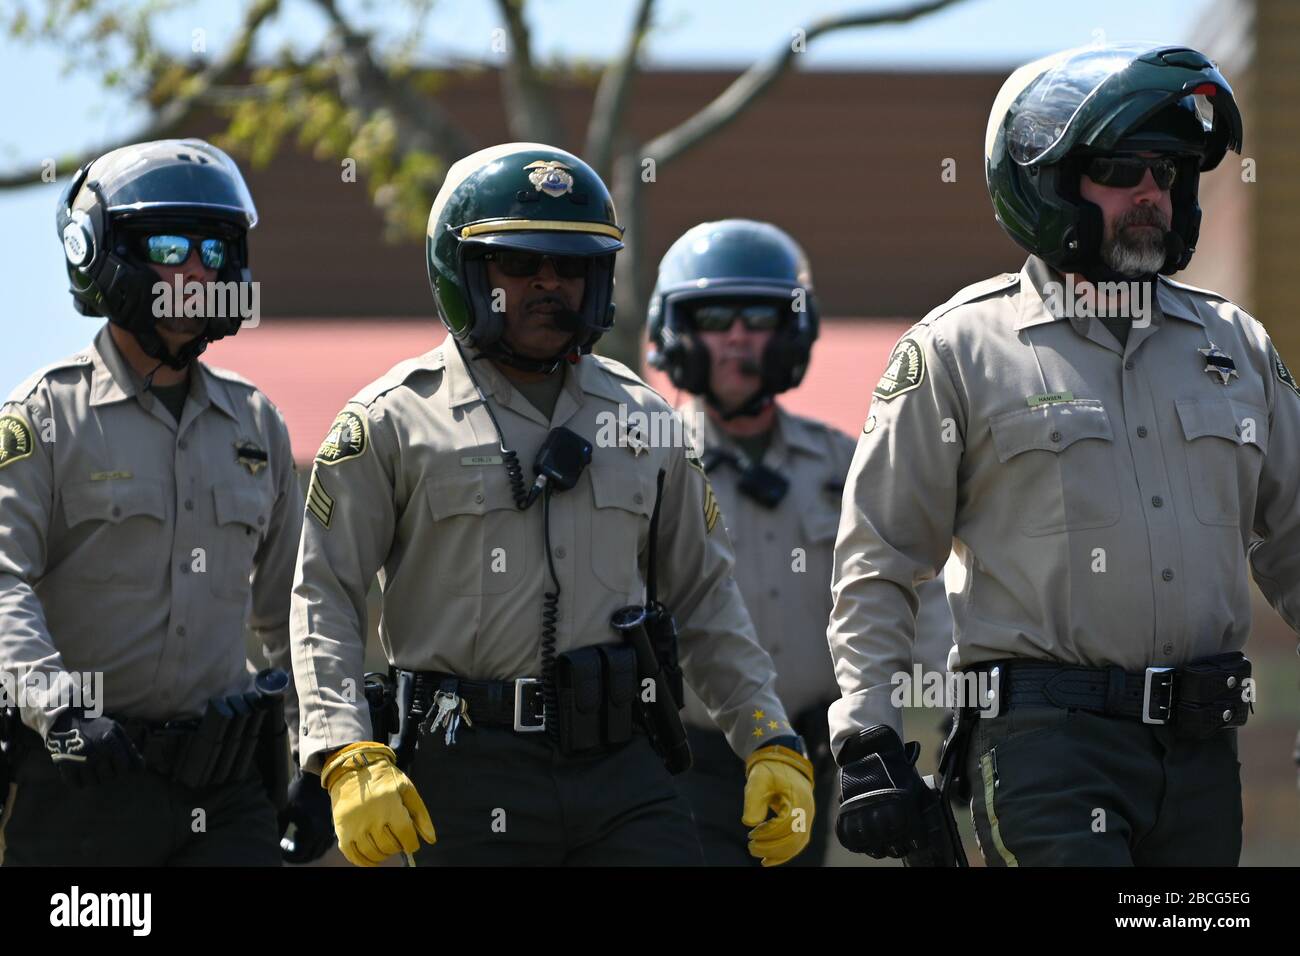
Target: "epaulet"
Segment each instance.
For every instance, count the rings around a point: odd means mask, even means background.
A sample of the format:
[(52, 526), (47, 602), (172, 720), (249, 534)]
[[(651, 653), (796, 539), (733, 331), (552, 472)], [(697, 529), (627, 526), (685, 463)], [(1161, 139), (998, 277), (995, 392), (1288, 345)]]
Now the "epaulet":
[(27, 399), (42, 381), (51, 374), (62, 369), (88, 366), (92, 364), (92, 360), (89, 349), (85, 349), (47, 365), (35, 372), (9, 393), (4, 403), (22, 402)]
[(945, 302), (927, 313), (917, 324), (922, 325), (928, 324), (944, 314), (962, 305), (970, 303), (990, 295), (1004, 291), (1019, 283), (1019, 273), (1003, 273), (1003, 274), (966, 286)]
[(1225, 313), (1223, 306), (1229, 307), (1243, 318), (1248, 320), (1263, 329), (1263, 324), (1240, 305), (1222, 294), (1213, 290), (1206, 289), (1170, 279), (1162, 275), (1161, 280), (1178, 292), (1193, 294), (1210, 302), (1218, 303), (1218, 307), (1212, 307), (1212, 311), (1222, 319), (1231, 322), (1230, 315)]
[(593, 359), (607, 371), (614, 376), (622, 378), (642, 387), (651, 388), (648, 383), (623, 363), (607, 356), (597, 354), (593, 352), (586, 357)]
[(205, 369), (216, 377), (231, 383), (241, 385), (257, 392), (257, 386), (252, 382), (246, 378), (232, 370), (204, 363), (201, 363)]
[(1208, 298), (1226, 302), (1231, 301), (1220, 293), (1210, 290), (1194, 286), (1162, 276), (1160, 280), (1180, 290), (1197, 293)]
[(442, 370), (445, 366), (445, 357), (441, 345), (426, 353), (400, 362), (378, 379), (359, 390), (348, 402), (369, 406), (384, 394), (401, 385), (416, 372)]

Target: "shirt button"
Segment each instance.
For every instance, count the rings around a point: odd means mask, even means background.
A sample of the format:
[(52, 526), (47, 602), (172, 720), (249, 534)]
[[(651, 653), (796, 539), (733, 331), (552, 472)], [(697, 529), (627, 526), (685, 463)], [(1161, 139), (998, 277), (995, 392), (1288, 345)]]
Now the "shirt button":
[(1166, 655), (1172, 655), (1174, 651), (1174, 645), (1170, 642), (1166, 642), (1162, 647), (1162, 653)]
[(1058, 431), (1053, 431), (1050, 436), (1051, 441), (1055, 443), (1061, 441), (1061, 433)]
[(1137, 429), (1137, 434), (1139, 438), (1143, 438), (1147, 437), (1148, 431), (1145, 426), (1139, 426)]
[(1135, 367), (1134, 362), (1130, 361), (1125, 361), (1125, 370), (1132, 371)]
[(765, 533), (765, 540), (769, 542), (774, 541), (775, 537), (773, 532), (770, 531)]
[(1174, 572), (1170, 569), (1164, 569), (1162, 572), (1162, 577), (1164, 581), (1168, 582), (1173, 580), (1174, 576)]
[(480, 493), (475, 493), (474, 499), (476, 503), (482, 503), (485, 497)]
[(562, 545), (555, 548), (554, 554), (556, 558), (563, 559), (567, 553), (566, 549)]
[(1163, 501), (1161, 497), (1157, 495), (1158, 496), (1153, 496), (1151, 500), (1154, 507), (1159, 508), (1163, 506)]
[(178, 566), (181, 573), (185, 574), (190, 572), (190, 567), (188, 563), (183, 562)]
[(184, 625), (178, 625), (176, 629), (176, 634), (183, 637), (186, 633), (186, 629)]
[(264, 516), (258, 515), (257, 522), (259, 526), (264, 525), (266, 520)]
[(121, 514), (121, 508), (115, 505), (112, 509), (112, 515), (115, 517), (119, 517)]
[(178, 441), (178, 448), (183, 451), (187, 450), (188, 444), (187, 446), (187, 441), (182, 439), (183, 440)]
[(776, 599), (779, 595), (779, 591), (775, 588), (771, 588), (768, 592), (769, 597)]
[(194, 507), (192, 500), (186, 499), (184, 503), (185, 510), (192, 511)]
[(642, 493), (638, 492), (633, 495), (633, 501), (637, 504), (642, 504), (644, 499)]

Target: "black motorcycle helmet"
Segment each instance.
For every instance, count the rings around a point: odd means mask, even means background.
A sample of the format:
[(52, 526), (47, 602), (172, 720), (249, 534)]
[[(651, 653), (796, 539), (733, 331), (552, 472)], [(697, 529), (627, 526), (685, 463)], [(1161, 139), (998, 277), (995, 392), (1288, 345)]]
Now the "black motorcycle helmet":
[(146, 354), (176, 369), (183, 368), (206, 349), (207, 343), (238, 332), (240, 316), (208, 317), (206, 328), (177, 355), (170, 354), (155, 328), (153, 289), (159, 279), (144, 254), (141, 237), (147, 233), (193, 234), (225, 240), (226, 258), (216, 277), (221, 282), (251, 282), (246, 235), (258, 223), (256, 210), (241, 173), (227, 154), (201, 139), (147, 141), (113, 150), (77, 171), (60, 197), (55, 222), (62, 242), (75, 307), (84, 314), (103, 317), (134, 334)]
[(647, 326), (652, 347), (648, 363), (666, 372), (675, 386), (713, 401), (709, 391), (711, 360), (707, 349), (695, 335), (684, 305), (702, 300), (777, 302), (785, 316), (763, 350), (759, 367), (760, 387), (754, 398), (735, 414), (753, 414), (766, 406), (774, 395), (797, 386), (803, 379), (819, 329), (819, 315), (808, 258), (796, 241), (773, 224), (745, 219), (730, 219), (703, 223), (689, 229), (668, 250), (661, 261), (648, 311)]
[(1171, 195), (1173, 214), (1162, 275), (1185, 269), (1195, 250), (1202, 215), (1197, 199), (1200, 172), (1216, 168), (1229, 148), (1240, 153), (1243, 123), (1230, 86), (1211, 61), (1201, 53), (1183, 46), (1124, 43), (1073, 49), (1035, 61), (1015, 71), (1004, 84), (993, 105), (986, 133), (986, 180), (999, 224), (1015, 242), (1059, 271), (1078, 272), (1090, 278), (1111, 278), (1099, 255), (1105, 224), (1099, 207), (1080, 198), (1079, 177), (1090, 158), (1151, 151), (1173, 156), (1179, 164)]

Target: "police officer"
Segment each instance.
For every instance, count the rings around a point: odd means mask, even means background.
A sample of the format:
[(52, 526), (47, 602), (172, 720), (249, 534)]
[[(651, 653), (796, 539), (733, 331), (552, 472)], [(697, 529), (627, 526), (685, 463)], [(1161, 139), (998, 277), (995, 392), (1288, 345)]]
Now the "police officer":
[[(737, 549), (736, 579), (762, 645), (772, 657), (778, 673), (777, 689), (817, 767), (817, 804), (828, 808), (833, 790), (834, 764), (830, 754), (826, 710), (837, 694), (832, 664), (820, 631), (808, 625), (829, 616), (832, 550), (845, 478), (854, 448), (853, 440), (827, 424), (788, 412), (774, 397), (802, 381), (820, 325), (808, 257), (790, 236), (772, 224), (741, 219), (699, 224), (685, 232), (664, 255), (649, 310), (648, 331), (654, 347), (649, 360), (677, 386), (697, 396), (679, 410), (688, 424), (698, 428), (695, 442), (717, 495), (729, 538)], [(684, 715), (695, 759), (692, 771), (681, 779), (710, 865), (752, 864), (738, 810), (744, 768), (696, 695), (688, 692)], [(942, 585), (926, 584), (922, 631), (930, 663), (942, 671), (952, 635)], [(816, 866), (824, 857), (831, 813), (817, 814), (809, 847), (795, 863)]]
[(201, 140), (164, 140), (118, 148), (77, 171), (58, 202), (57, 221), (76, 308), (108, 319), (88, 348), (37, 372), (10, 394), (0, 416), (0, 666), (19, 689), (18, 720), (8, 721), (6, 749), (15, 777), (3, 835), (6, 864), (278, 864), (280, 857), (272, 793), (289, 758), (283, 726), (261, 713), (258, 738), (213, 738), (225, 750), (200, 768), (189, 763), (213, 752), (196, 728), (214, 698), (246, 717), (284, 693), (293, 723), (292, 691), (271, 674), (254, 684), (246, 656), (244, 626), (252, 627), (282, 680), (287, 673), (289, 592), (303, 504), (280, 412), (251, 382), (196, 361), (209, 342), (239, 331), (240, 310), (185, 303), (248, 301), (247, 294), (207, 298), (208, 284), (249, 282), (246, 235), (258, 219), (243, 179), (228, 155)]
[[(400, 364), (343, 409), (315, 460), (293, 604), (294, 663), (303, 692), (302, 752), (307, 770), (319, 771), (331, 796), (340, 847), (352, 862), (367, 866), (403, 849), (419, 863), (584, 864), (697, 863), (702, 861), (687, 805), (633, 716), (664, 691), (610, 624), (613, 615), (653, 590), (680, 626), (680, 666), (749, 768), (744, 808), (753, 852), (775, 865), (805, 846), (812, 817), (812, 768), (774, 690), (775, 677), (731, 576), (733, 557), (710, 485), (670, 406), (623, 365), (589, 352), (612, 322), (613, 256), (623, 246), (611, 199), (601, 180), (576, 156), (545, 145), (515, 142), (474, 153), (452, 166), (429, 215), (428, 270), (439, 315), (452, 334), (431, 352)], [(366, 592), (377, 571), (384, 597), (379, 639), (398, 674), (399, 704), (415, 752), (397, 754), (379, 741), (354, 691), (361, 680)]]
[(836, 552), (835, 604), (828, 630), (843, 696), (831, 709), (831, 729), (845, 784), (839, 834), (849, 848), (896, 857), (922, 848), (917, 812), (925, 797), (884, 686), (912, 644), (914, 589), (955, 551), (962, 580), (950, 580), (956, 636), (955, 664), (975, 679), (966, 711), (967, 757), (949, 760), (968, 780), (980, 849), (989, 865), (1234, 865), (1240, 856), (1242, 811), (1235, 728), (1245, 721), (1254, 689), (1242, 649), (1251, 626), (1247, 566), (1270, 602), (1293, 627), (1300, 625), (1300, 461), (1300, 391), (1262, 325), (1223, 296), (1170, 280), (1192, 257), (1199, 232), (1198, 179), (1242, 143), (1241, 119), (1228, 82), (1202, 54), (1183, 47), (1122, 44), (1067, 51), (1021, 68), (1008, 79), (992, 108), (986, 141), (986, 177), (999, 224), (1031, 254), (1023, 269), (967, 287), (903, 335), (878, 386), (851, 469)]

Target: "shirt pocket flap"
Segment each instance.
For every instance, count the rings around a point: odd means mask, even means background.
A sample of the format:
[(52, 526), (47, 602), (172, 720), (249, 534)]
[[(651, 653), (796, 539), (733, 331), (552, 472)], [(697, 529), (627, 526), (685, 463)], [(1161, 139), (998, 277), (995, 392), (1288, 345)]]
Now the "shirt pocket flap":
[(237, 523), (258, 530), (265, 525), (267, 518), (267, 509), (263, 497), (258, 490), (235, 483), (225, 482), (213, 486), (214, 510), (217, 525)]
[(605, 465), (589, 469), (595, 508), (617, 508), (649, 518), (653, 513), (655, 486), (643, 470)]
[(1078, 441), (1089, 439), (1114, 440), (1108, 416), (1101, 402), (1094, 400), (1073, 400), (1005, 413), (990, 420), (990, 426), (999, 461), (1004, 463), (1017, 455), (1030, 450), (1042, 450), (1059, 453)]
[(496, 477), (500, 481), (489, 480), (480, 469), (464, 468), (460, 470), (437, 474), (424, 482), (425, 493), (433, 516), (438, 521), (461, 515), (476, 516), (499, 510), (518, 510), (504, 472)]
[(1189, 442), (1202, 437), (1218, 437), (1236, 444), (1254, 444), (1263, 452), (1267, 452), (1269, 431), (1267, 414), (1264, 410), (1248, 404), (1225, 399), (1182, 399), (1175, 402), (1185, 437)]
[(100, 520), (117, 524), (130, 517), (148, 516), (164, 522), (166, 513), (161, 481), (156, 479), (119, 479), (115, 480), (89, 481), (66, 485), (61, 492), (63, 506), (68, 526), (72, 527), (89, 520)]
[(833, 542), (837, 535), (840, 519), (840, 512), (811, 508), (806, 508), (801, 515), (801, 522), (804, 533), (809, 543)]

